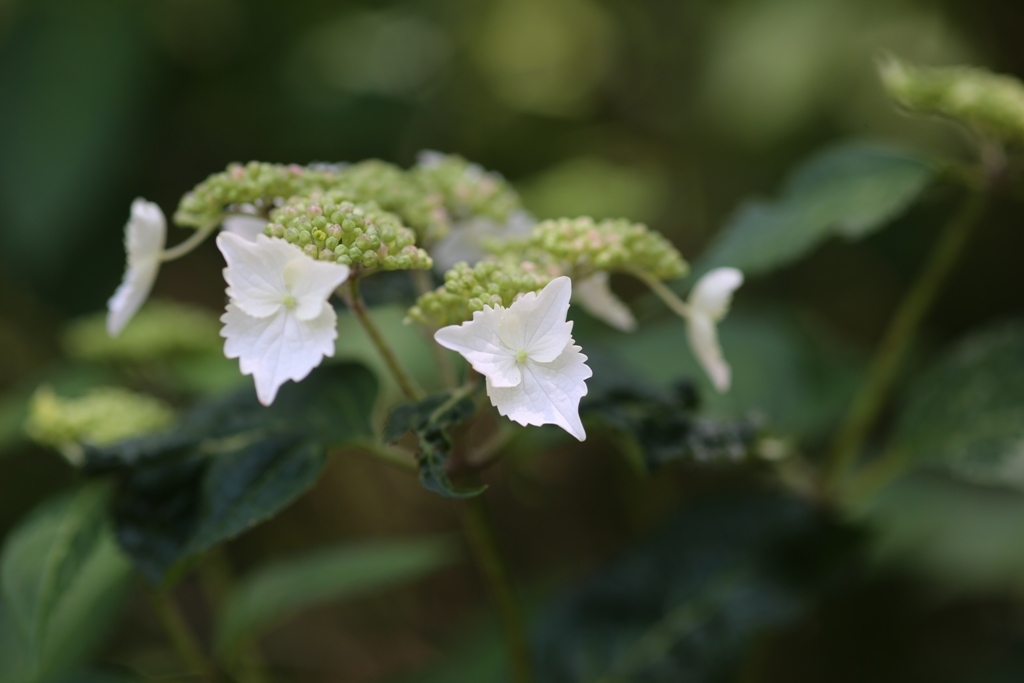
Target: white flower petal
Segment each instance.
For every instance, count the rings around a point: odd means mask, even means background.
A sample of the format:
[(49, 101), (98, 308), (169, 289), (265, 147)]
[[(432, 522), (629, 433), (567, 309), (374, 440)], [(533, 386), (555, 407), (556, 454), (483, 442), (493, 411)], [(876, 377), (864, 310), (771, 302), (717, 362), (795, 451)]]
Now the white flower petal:
[(222, 232), (217, 236), (216, 243), (228, 263), (223, 272), (228, 285), (227, 292), (229, 298), (246, 314), (256, 317), (267, 317), (279, 311), (285, 297), (289, 294), (284, 278), (285, 268), (289, 262), (297, 258), (307, 258), (299, 248), (283, 240), (259, 235), (253, 243), (235, 234)]
[(566, 321), (572, 290), (571, 279), (561, 276), (551, 281), (538, 293), (528, 293), (513, 303), (499, 322), (498, 333), (504, 345), (515, 351), (526, 350), (530, 359), (539, 362), (550, 362), (560, 355), (571, 339), (572, 323)]
[(112, 336), (117, 336), (147, 299), (159, 271), (161, 255), (166, 242), (166, 220), (159, 206), (138, 197), (131, 206), (131, 216), (125, 227), (126, 270), (122, 282), (108, 302), (107, 331)]
[(691, 307), (707, 315), (714, 321), (720, 321), (727, 313), (734, 292), (743, 282), (743, 273), (737, 269), (727, 267), (714, 269), (702, 276), (692, 289), (688, 302)]
[(502, 343), (498, 330), (500, 322), (508, 311), (502, 307), (486, 307), (481, 311), (475, 312), (472, 320), (461, 324), (448, 326), (440, 329), (435, 333), (434, 338), (441, 346), (460, 353), (476, 371), (488, 378), (488, 383), (500, 387), (514, 387), (521, 383), (521, 374), (516, 361), (515, 352)]
[(282, 307), (276, 314), (260, 318), (249, 316), (233, 302), (229, 303), (221, 321), (225, 324), (220, 334), (226, 339), (224, 352), (228, 358), (239, 358), (242, 375), (253, 375), (259, 400), (264, 406), (272, 403), (280, 386), (288, 380), (301, 381), (326, 357), (334, 356), (337, 317), (333, 308), (325, 301), (318, 316), (308, 321), (299, 321), (292, 311)]
[(301, 320), (309, 320), (318, 316), (324, 303), (339, 286), (347, 280), (350, 270), (348, 266), (332, 262), (318, 261), (300, 253), (300, 255), (286, 264), (283, 273), (283, 281), (296, 302), (295, 314)]
[(581, 353), (580, 347), (569, 343), (555, 359), (547, 363), (528, 361), (522, 364), (522, 383), (518, 386), (506, 388), (496, 386), (487, 378), (487, 393), (499, 413), (522, 425), (534, 425), (555, 424), (582, 442), (586, 436), (579, 414), (579, 402), (587, 392), (585, 380), (592, 376), (592, 371), (585, 363), (587, 357)]
[(731, 382), (731, 370), (729, 364), (724, 359), (718, 339), (715, 321), (709, 316), (695, 310), (687, 317), (687, 336), (693, 352), (718, 391), (723, 393), (728, 390)]
[(269, 221), (261, 216), (253, 215), (236, 215), (225, 218), (222, 223), (222, 229), (228, 233), (237, 235), (249, 241), (254, 242), (258, 235), (264, 234), (264, 229)]
[(636, 320), (628, 306), (613, 293), (609, 285), (609, 274), (604, 271), (599, 271), (592, 276), (576, 282), (573, 288), (572, 301), (580, 305), (589, 313), (598, 319), (615, 328), (625, 332), (635, 331), (637, 324)]

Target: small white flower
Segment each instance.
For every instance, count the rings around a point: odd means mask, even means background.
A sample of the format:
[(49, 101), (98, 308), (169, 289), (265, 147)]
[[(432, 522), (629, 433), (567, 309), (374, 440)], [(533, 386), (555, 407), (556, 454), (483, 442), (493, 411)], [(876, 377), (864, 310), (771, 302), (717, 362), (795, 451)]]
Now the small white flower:
[(348, 278), (349, 268), (336, 263), (315, 261), (289, 242), (259, 234), (253, 242), (232, 233), (221, 232), (215, 242), (228, 263), (224, 271), (230, 301), (221, 320), (224, 324), (221, 334), (225, 339), (225, 355), (229, 358), (239, 358), (242, 375), (253, 375), (259, 400), (264, 406), (272, 403), (280, 386), (288, 380), (301, 381), (327, 356), (332, 356), (337, 335), (335, 311), (328, 300), (334, 290)]
[(132, 204), (130, 217), (126, 225), (124, 242), (127, 256), (127, 266), (121, 283), (108, 302), (107, 329), (110, 336), (118, 336), (148, 297), (158, 273), (166, 238), (166, 220), (159, 206), (142, 198), (136, 198)]
[(265, 218), (256, 214), (256, 208), (250, 205), (242, 205), (242, 213), (230, 215), (223, 220), (222, 229), (229, 233), (238, 235), (250, 241), (255, 241), (257, 236), (264, 233), (264, 229), (269, 221)]
[(626, 304), (613, 293), (609, 285), (609, 274), (605, 271), (599, 271), (593, 275), (577, 282), (573, 292), (572, 300), (584, 308), (589, 314), (615, 328), (625, 332), (633, 332), (636, 328), (637, 322), (631, 311)]
[(731, 368), (725, 360), (718, 340), (716, 324), (724, 318), (728, 311), (734, 291), (743, 283), (743, 273), (736, 268), (719, 268), (710, 271), (699, 279), (691, 291), (688, 301), (687, 334), (691, 346), (698, 360), (711, 379), (714, 386), (720, 392), (728, 391), (731, 381)]
[(587, 360), (571, 336), (572, 323), (566, 321), (572, 289), (570, 278), (562, 276), (553, 280), (539, 293), (527, 293), (508, 307), (487, 307), (475, 313), (471, 321), (442, 328), (435, 333), (435, 340), (443, 346), (461, 354), (477, 372), (485, 376), (487, 393), (499, 413), (522, 425), (556, 424), (581, 441), (586, 437), (579, 415), (579, 401), (587, 392), (585, 380), (592, 376)]

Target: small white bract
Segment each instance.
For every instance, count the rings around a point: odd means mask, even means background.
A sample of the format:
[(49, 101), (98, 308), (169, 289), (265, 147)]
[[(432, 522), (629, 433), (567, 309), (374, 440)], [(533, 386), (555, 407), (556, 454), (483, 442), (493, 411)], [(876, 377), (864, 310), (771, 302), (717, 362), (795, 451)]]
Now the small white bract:
[(286, 241), (258, 235), (253, 242), (232, 233), (221, 232), (215, 242), (227, 261), (224, 273), (230, 302), (221, 320), (224, 324), (221, 334), (226, 339), (224, 351), (227, 358), (238, 358), (242, 374), (254, 376), (258, 399), (264, 406), (272, 403), (281, 385), (288, 380), (301, 381), (326, 357), (333, 356), (337, 316), (328, 300), (332, 292), (349, 277), (348, 266), (314, 260)]
[(724, 318), (728, 311), (734, 291), (743, 283), (743, 273), (736, 268), (718, 268), (708, 272), (695, 284), (688, 299), (687, 334), (691, 346), (698, 360), (711, 379), (714, 386), (720, 392), (728, 391), (731, 381), (731, 368), (725, 360), (718, 340), (716, 324)]
[(614, 294), (609, 285), (609, 274), (605, 271), (599, 271), (593, 275), (576, 283), (573, 293), (573, 302), (579, 305), (596, 318), (616, 329), (625, 332), (633, 332), (636, 328), (637, 322), (628, 306)]
[(222, 223), (222, 229), (226, 232), (238, 235), (250, 241), (255, 241), (258, 235), (264, 234), (264, 229), (269, 221), (265, 218), (256, 214), (256, 208), (250, 205), (241, 206), (241, 212), (225, 217)]
[(572, 290), (570, 278), (562, 276), (553, 280), (538, 293), (527, 293), (508, 307), (487, 307), (475, 313), (471, 321), (442, 328), (435, 333), (435, 340), (444, 347), (460, 353), (476, 371), (485, 376), (487, 394), (499, 413), (522, 425), (556, 424), (581, 441), (586, 437), (579, 415), (579, 402), (587, 392), (585, 380), (592, 376), (587, 360), (571, 336), (572, 322), (566, 321)]
[(118, 336), (148, 297), (159, 270), (166, 237), (166, 220), (159, 206), (142, 198), (136, 198), (132, 204), (130, 217), (125, 227), (126, 269), (121, 283), (108, 302), (107, 331), (112, 336)]

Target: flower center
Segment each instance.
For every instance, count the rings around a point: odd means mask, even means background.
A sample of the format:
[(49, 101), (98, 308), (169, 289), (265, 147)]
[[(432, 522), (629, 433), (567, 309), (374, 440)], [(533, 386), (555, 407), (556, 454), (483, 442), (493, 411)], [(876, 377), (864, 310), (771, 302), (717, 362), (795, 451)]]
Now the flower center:
[(529, 358), (527, 350), (519, 350), (516, 354), (516, 360), (520, 363), (524, 362)]
[(284, 296), (282, 303), (286, 308), (291, 309), (295, 307), (297, 303), (295, 297), (289, 293)]

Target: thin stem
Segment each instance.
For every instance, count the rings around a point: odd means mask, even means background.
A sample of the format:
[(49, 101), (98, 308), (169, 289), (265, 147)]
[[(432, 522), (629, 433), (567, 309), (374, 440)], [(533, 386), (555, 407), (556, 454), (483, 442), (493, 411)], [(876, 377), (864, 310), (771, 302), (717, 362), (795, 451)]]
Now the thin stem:
[(169, 594), (161, 591), (152, 593), (152, 602), (156, 613), (166, 633), (179, 657), (189, 670), (191, 674), (197, 675), (208, 682), (213, 683), (220, 680), (215, 668), (205, 655), (200, 645), (190, 630), (178, 607)]
[[(458, 385), (458, 379), (448, 351), (432, 340), (430, 330), (425, 330), (428, 342), (433, 352), (441, 378), (446, 388), (453, 389)], [(424, 270), (411, 270), (415, 287), (419, 296), (426, 294), (432, 290), (429, 272)]]
[(675, 313), (681, 317), (686, 318), (690, 315), (690, 309), (689, 305), (678, 297), (675, 292), (661, 281), (645, 271), (638, 269), (630, 269), (629, 273), (639, 279)]
[(175, 260), (188, 254), (202, 243), (216, 227), (219, 223), (210, 226), (198, 229), (189, 238), (169, 249), (163, 251), (161, 255), (160, 260), (164, 262)]
[(511, 676), (513, 683), (530, 683), (533, 679), (531, 661), (522, 617), (509, 570), (502, 558), (495, 539), (494, 530), (482, 498), (474, 497), (466, 501), (463, 510), (463, 525), (465, 534), (473, 552), (478, 567), (482, 573), (498, 609), (504, 632)]
[(903, 299), (893, 317), (874, 356), (867, 378), (851, 404), (825, 466), (825, 484), (829, 489), (838, 485), (852, 465), (886, 400), (919, 327), (954, 267), (972, 230), (984, 213), (988, 200), (987, 192), (973, 192), (960, 210), (951, 220), (934, 246), (921, 273)]
[(415, 454), (404, 449), (374, 442), (369, 440), (349, 444), (355, 449), (398, 469), (414, 474), (418, 472)]
[(419, 387), (411, 376), (399, 362), (393, 350), (386, 340), (370, 314), (360, 293), (358, 277), (353, 277), (348, 280), (348, 291), (345, 300), (353, 314), (363, 327), (401, 390), (409, 400), (415, 401), (424, 398), (425, 394)]

